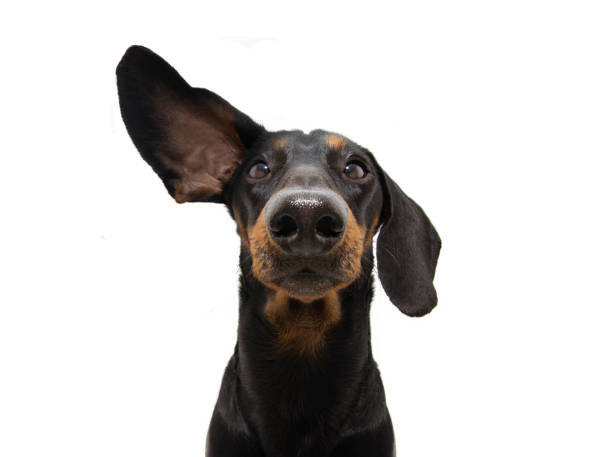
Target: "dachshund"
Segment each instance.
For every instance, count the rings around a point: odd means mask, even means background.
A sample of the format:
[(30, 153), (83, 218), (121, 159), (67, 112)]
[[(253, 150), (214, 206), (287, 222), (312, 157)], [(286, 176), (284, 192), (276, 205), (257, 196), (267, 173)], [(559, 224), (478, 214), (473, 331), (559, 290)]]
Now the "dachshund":
[(177, 202), (211, 202), (225, 204), (241, 238), (238, 343), (226, 369), (208, 431), (206, 457), (390, 457), (395, 455), (394, 434), (380, 375), (371, 351), (369, 310), (373, 295), (374, 235), (378, 232), (376, 255), (378, 277), (390, 301), (407, 316), (423, 316), (432, 310), (438, 302), (433, 280), (442, 241), (423, 210), (410, 199), (379, 165), (371, 152), (343, 135), (326, 131), (269, 131), (210, 90), (192, 87), (167, 62), (144, 46), (130, 46), (116, 68), (121, 115), (134, 145)]

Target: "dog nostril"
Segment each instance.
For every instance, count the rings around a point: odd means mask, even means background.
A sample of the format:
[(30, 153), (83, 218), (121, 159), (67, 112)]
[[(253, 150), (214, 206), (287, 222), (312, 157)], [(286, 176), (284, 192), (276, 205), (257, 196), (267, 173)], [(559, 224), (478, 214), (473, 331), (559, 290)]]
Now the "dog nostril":
[(341, 222), (331, 216), (327, 215), (322, 217), (318, 220), (315, 228), (318, 235), (327, 238), (333, 238), (338, 237), (344, 232), (344, 228)]
[(270, 226), (270, 230), (274, 236), (279, 237), (290, 237), (297, 233), (297, 224), (294, 218), (286, 214), (276, 218), (271, 222)]

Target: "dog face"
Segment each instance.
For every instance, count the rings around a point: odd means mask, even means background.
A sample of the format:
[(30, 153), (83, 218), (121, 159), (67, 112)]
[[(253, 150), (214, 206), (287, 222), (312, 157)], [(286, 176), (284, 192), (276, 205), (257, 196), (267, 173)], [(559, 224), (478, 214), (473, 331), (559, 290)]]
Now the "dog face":
[(361, 274), (362, 255), (371, 243), (383, 206), (383, 193), (376, 171), (376, 166), (367, 151), (344, 137), (324, 131), (316, 131), (309, 134), (295, 131), (269, 134), (248, 154), (230, 186), (232, 190), (231, 204), (243, 243), (252, 258), (252, 271), (255, 277), (270, 288), (302, 301), (312, 301), (349, 284)]
[(128, 132), (142, 156), (161, 178), (169, 193), (179, 202), (217, 202), (226, 204), (236, 221), (243, 248), (250, 258), (253, 276), (271, 290), (303, 302), (329, 298), (330, 293), (346, 287), (361, 275), (364, 254), (371, 252), (372, 235), (381, 227), (376, 250), (379, 276), (389, 298), (404, 313), (414, 316), (425, 314), (435, 306), (437, 299), (432, 282), (441, 241), (422, 209), (408, 198), (380, 167), (370, 152), (343, 136), (325, 131), (303, 132), (269, 132), (211, 91), (190, 87), (172, 67), (148, 49), (135, 46), (128, 50), (117, 68), (117, 77), (121, 110)]

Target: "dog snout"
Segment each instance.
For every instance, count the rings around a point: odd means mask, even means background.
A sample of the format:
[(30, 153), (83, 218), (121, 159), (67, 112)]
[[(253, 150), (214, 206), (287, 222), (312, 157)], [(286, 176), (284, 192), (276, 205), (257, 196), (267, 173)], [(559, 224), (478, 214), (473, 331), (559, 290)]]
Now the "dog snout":
[(266, 211), (266, 223), (271, 238), (287, 254), (303, 256), (313, 256), (323, 254), (331, 250), (343, 237), (348, 217), (348, 211), (346, 205), (338, 195), (328, 190), (285, 189), (277, 193), (268, 204)]

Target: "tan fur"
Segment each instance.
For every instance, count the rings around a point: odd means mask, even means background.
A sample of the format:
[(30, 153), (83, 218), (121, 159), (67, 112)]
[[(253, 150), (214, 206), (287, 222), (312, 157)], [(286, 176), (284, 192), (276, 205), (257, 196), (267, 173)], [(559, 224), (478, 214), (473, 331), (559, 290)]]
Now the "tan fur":
[(338, 323), (341, 317), (340, 301), (337, 294), (334, 290), (316, 302), (307, 304), (301, 303), (294, 307), (290, 307), (290, 297), (281, 290), (272, 293), (266, 305), (264, 311), (276, 334), (276, 342), (278, 349), (282, 352), (300, 356), (315, 357), (325, 344), (327, 331)]
[(327, 137), (327, 142), (328, 146), (332, 149), (340, 150), (344, 148), (346, 144), (344, 139), (336, 135), (331, 135)]
[(350, 208), (348, 208), (348, 218), (343, 237), (340, 243), (333, 248), (332, 254), (341, 256), (342, 262), (342, 267), (347, 274), (349, 279), (340, 284), (340, 288), (344, 288), (357, 279), (361, 271), (361, 258), (363, 253), (365, 240), (365, 231), (364, 227), (358, 224)]
[(238, 208), (236, 206), (234, 209), (234, 215), (238, 230), (243, 246), (248, 247), (249, 244), (248, 239), (248, 235), (246, 231)]
[(261, 211), (255, 223), (248, 231), (248, 246), (251, 254), (252, 262), (252, 268), (254, 276), (267, 286), (274, 288), (274, 285), (264, 280), (268, 269), (272, 268), (272, 253), (280, 251), (270, 238), (265, 219), (266, 206)]
[(272, 141), (271, 148), (274, 150), (279, 151), (283, 150), (286, 145), (287, 141), (286, 137), (281, 136), (277, 138)]
[(376, 216), (373, 221), (367, 233), (365, 238), (364, 245), (366, 248), (370, 246), (372, 244), (373, 238), (375, 234), (378, 227), (379, 221), (379, 220), (378, 216)]

